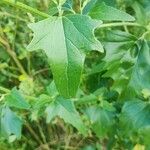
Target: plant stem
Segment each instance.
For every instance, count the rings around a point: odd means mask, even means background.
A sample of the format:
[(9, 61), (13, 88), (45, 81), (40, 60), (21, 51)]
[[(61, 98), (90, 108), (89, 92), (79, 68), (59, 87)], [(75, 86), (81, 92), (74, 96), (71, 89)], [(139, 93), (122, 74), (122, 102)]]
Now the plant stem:
[(7, 41), (6, 41), (2, 38), (0, 36), (0, 43), (2, 43), (6, 48), (7, 53), (9, 54), (16, 64), (18, 68), (19, 68), (21, 73), (27, 76), (28, 76), (22, 65), (19, 60), (18, 60), (15, 52), (11, 50), (13, 49), (10, 48), (10, 46)]
[(25, 126), (29, 131), (36, 141), (41, 145), (43, 145), (42, 141), (41, 141), (35, 131), (31, 128), (29, 124), (25, 124)]
[(3, 69), (2, 71), (1, 69), (1, 73), (6, 76), (8, 77), (12, 77), (16, 79), (18, 79), (18, 76), (17, 75)]
[(43, 141), (44, 145), (45, 144), (47, 143), (46, 138), (41, 126), (40, 125), (39, 121), (36, 122), (36, 123), (39, 130), (39, 132)]
[(141, 40), (145, 38), (146, 35), (150, 33), (149, 29), (148, 31), (147, 31), (144, 33), (143, 34), (140, 38)]
[(104, 28), (111, 27), (124, 26), (134, 26), (144, 28), (146, 29), (147, 28), (137, 23), (127, 22), (115, 22), (113, 23), (106, 23), (99, 26), (98, 28)]
[(51, 16), (47, 14), (38, 10), (27, 5), (17, 1), (16, 2), (13, 0), (1, 0), (0, 2), (6, 4), (10, 5), (14, 7), (16, 7), (22, 10), (25, 10), (26, 11), (40, 16), (46, 18), (50, 17)]
[(50, 68), (45, 68), (40, 70), (39, 70), (34, 73), (33, 76), (37, 76), (35, 75), (48, 71), (50, 71)]
[(9, 93), (10, 91), (10, 90), (1, 86), (0, 87), (0, 91), (2, 91), (6, 93)]
[(79, 100), (75, 101), (74, 102), (76, 106), (83, 105), (85, 105), (89, 103), (93, 103), (93, 102), (97, 101), (97, 97), (94, 95), (93, 94), (89, 95), (85, 96), (87, 97), (81, 98)]

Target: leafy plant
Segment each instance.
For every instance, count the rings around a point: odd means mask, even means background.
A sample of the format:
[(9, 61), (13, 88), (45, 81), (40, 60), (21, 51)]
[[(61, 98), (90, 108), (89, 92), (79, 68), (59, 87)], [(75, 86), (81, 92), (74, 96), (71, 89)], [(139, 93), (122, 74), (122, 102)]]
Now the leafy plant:
[(128, 0), (121, 1), (93, 0), (56, 0), (26, 1), (0, 0), (0, 67), (0, 149), (4, 150), (9, 149), (73, 149), (129, 149), (150, 150), (150, 103), (150, 34), (149, 5), (148, 1)]

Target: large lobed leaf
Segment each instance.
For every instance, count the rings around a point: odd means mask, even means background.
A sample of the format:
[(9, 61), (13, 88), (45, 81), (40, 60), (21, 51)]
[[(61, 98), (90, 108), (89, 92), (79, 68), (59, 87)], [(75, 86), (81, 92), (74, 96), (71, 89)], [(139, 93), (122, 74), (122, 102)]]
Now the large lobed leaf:
[(34, 34), (34, 37), (28, 47), (29, 50), (43, 49), (46, 53), (50, 61), (50, 65), (53, 73), (55, 83), (59, 93), (65, 97), (71, 97), (75, 96), (79, 85), (85, 57), (86, 52), (88, 52), (91, 50), (97, 50), (103, 53), (103, 49), (101, 43), (97, 40), (95, 39), (94, 34), (93, 32), (95, 28), (101, 24), (101, 21), (96, 21), (91, 19), (90, 17), (82, 15), (68, 15), (64, 17), (52, 17), (34, 24), (29, 25), (29, 27), (33, 30)]

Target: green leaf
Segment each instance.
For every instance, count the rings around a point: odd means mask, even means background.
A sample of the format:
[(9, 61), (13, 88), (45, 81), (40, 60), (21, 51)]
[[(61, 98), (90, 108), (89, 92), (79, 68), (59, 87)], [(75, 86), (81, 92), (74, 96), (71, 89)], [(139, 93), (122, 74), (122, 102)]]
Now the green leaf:
[(133, 134), (134, 132), (138, 132), (140, 130), (145, 127), (150, 126), (150, 104), (137, 99), (138, 100), (133, 100), (125, 103), (122, 109), (121, 115), (120, 118), (120, 124), (121, 130), (120, 130), (124, 135), (129, 136)]
[(67, 123), (71, 124), (72, 125), (79, 130), (79, 132), (85, 135), (87, 134), (87, 132), (86, 128), (81, 119), (78, 113), (75, 108), (74, 104), (71, 100), (67, 100), (61, 97), (57, 97), (57, 99), (48, 106), (46, 110), (47, 116), (47, 122), (50, 122), (53, 118), (57, 116), (61, 118)]
[(20, 91), (19, 91), (15, 88), (13, 88), (10, 93), (11, 94), (9, 94), (5, 97), (6, 103), (8, 106), (13, 107), (19, 108), (22, 109), (29, 109), (30, 107), (30, 105), (28, 104), (23, 96)]
[(0, 60), (4, 60), (3, 61), (7, 60), (8, 61), (9, 60), (9, 56), (4, 49), (0, 46)]
[(96, 6), (91, 10), (89, 14), (92, 18), (97, 19), (108, 21), (134, 21), (135, 19), (135, 18), (128, 14), (124, 12), (110, 6), (108, 6), (104, 3), (102, 3), (98, 5), (94, 5)]
[(73, 0), (65, 0), (67, 1), (63, 4), (62, 9), (62, 10), (67, 11), (71, 11), (72, 13), (73, 9)]
[(46, 53), (50, 61), (50, 65), (52, 70), (53, 75), (56, 86), (61, 95), (65, 97), (71, 97), (75, 96), (79, 85), (85, 57), (86, 52), (88, 52), (92, 50), (97, 50), (103, 53), (103, 49), (101, 43), (94, 37), (94, 33), (93, 32), (96, 27), (101, 24), (101, 21), (96, 21), (91, 19), (90, 17), (82, 15), (68, 15), (64, 17), (52, 17), (37, 23), (32, 24), (29, 26), (34, 32), (34, 37), (30, 44), (29, 43), (28, 49), (31, 50), (43, 49)]
[(39, 118), (40, 117), (44, 115), (46, 113), (44, 111), (47, 105), (48, 106), (50, 102), (51, 104), (52, 99), (49, 95), (43, 94), (42, 93), (39, 97), (38, 96), (36, 100), (35, 98), (35, 100), (32, 107), (31, 120), (36, 120), (36, 122)]
[[(139, 2), (137, 1), (136, 1), (130, 5), (133, 9), (135, 13), (135, 15), (137, 22), (143, 25), (144, 25), (148, 24), (149, 16), (149, 14), (145, 14), (149, 11), (145, 11), (141, 3), (140, 4), (140, 0)], [(145, 5), (148, 6), (148, 4)]]
[(89, 0), (85, 7), (84, 8), (82, 12), (84, 14), (88, 14), (88, 12), (92, 9), (95, 4), (96, 4), (97, 0)]
[(144, 127), (139, 130), (139, 134), (142, 139), (142, 141), (146, 146), (150, 146), (150, 125), (145, 127)]
[(54, 97), (58, 96), (59, 94), (56, 88), (56, 86), (53, 80), (48, 87), (47, 85), (47, 88), (46, 88), (49, 95), (50, 96), (53, 98)]
[(136, 41), (137, 39), (135, 36), (129, 33), (118, 30), (107, 30), (106, 32), (106, 36), (104, 40), (108, 42), (123, 42), (126, 43), (124, 42)]
[[(143, 40), (144, 41), (137, 41), (135, 45), (134, 43), (136, 42), (129, 41), (131, 42), (115, 43), (109, 43), (105, 46), (106, 50), (106, 55), (104, 59), (105, 63), (103, 70), (107, 70), (107, 72), (102, 76), (105, 77), (111, 77), (114, 81), (112, 88), (120, 93), (124, 92), (126, 99), (128, 94), (129, 97), (129, 92), (131, 92), (131, 96), (132, 98), (135, 94), (139, 95), (143, 94), (143, 90), (150, 90), (150, 80), (149, 76), (150, 72), (150, 49), (148, 45), (147, 41)], [(131, 54), (134, 53), (136, 54)]]
[(113, 34), (114, 30), (111, 34), (107, 34), (110, 35), (109, 38), (110, 42), (105, 43), (106, 55), (103, 60), (103, 67), (100, 68), (99, 71), (107, 71), (101, 76), (106, 77), (111, 77), (114, 81), (114, 82), (111, 88), (119, 93), (124, 95), (123, 97), (127, 98), (136, 96), (135, 95), (135, 94), (140, 95), (142, 95), (144, 90), (149, 91), (150, 89), (150, 80), (149, 76), (150, 72), (150, 49), (146, 40), (138, 40), (137, 42), (135, 37), (129, 34), (122, 32), (118, 32), (118, 31)]
[[(112, 85), (111, 89), (116, 90), (120, 95), (124, 89), (128, 86), (132, 72), (132, 67), (134, 66), (136, 59), (131, 56), (131, 52), (132, 48), (134, 45), (134, 41), (128, 41), (126, 42), (109, 42), (105, 45), (106, 51), (106, 55), (103, 60), (104, 60), (105, 64), (104, 65), (103, 70), (107, 70), (106, 73), (104, 73), (103, 77), (111, 77), (114, 81), (113, 85)], [(117, 38), (116, 39), (117, 41)]]
[(15, 138), (19, 138), (17, 139), (21, 138), (22, 123), (23, 123), (21, 119), (13, 112), (11, 111), (9, 107), (5, 107), (3, 108), (2, 109), (2, 110), (0, 118), (0, 136), (4, 137), (5, 138), (9, 139), (9, 137), (13, 135), (17, 137)]
[(86, 115), (89, 117), (92, 127), (92, 129), (98, 137), (105, 137), (113, 128), (114, 123), (115, 111), (113, 108), (112, 111), (107, 110), (97, 106), (92, 106), (88, 108), (85, 111)]
[(133, 88), (136, 92), (137, 93), (141, 92), (144, 89), (149, 89), (150, 91), (150, 49), (146, 41), (144, 41), (146, 40), (142, 41), (141, 46), (137, 59), (135, 66), (134, 66), (130, 81), (129, 86)]

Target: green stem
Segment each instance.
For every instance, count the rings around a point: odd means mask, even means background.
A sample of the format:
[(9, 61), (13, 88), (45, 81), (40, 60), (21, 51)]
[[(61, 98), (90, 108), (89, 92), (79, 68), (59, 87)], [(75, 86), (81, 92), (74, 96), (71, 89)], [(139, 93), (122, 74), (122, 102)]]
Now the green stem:
[(143, 34), (140, 38), (141, 40), (145, 38), (145, 35), (146, 37), (149, 33), (150, 35), (150, 31), (149, 30), (144, 33)]
[(40, 134), (44, 144), (46, 144), (47, 143), (46, 138), (41, 126), (40, 125), (39, 121), (35, 122), (37, 123), (37, 128), (38, 126), (39, 132)]
[(137, 23), (127, 22), (115, 22), (113, 23), (106, 23), (99, 26), (99, 28), (104, 28), (111, 27), (124, 26), (134, 26), (144, 28), (146, 29), (147, 28)]
[(0, 87), (0, 91), (7, 93), (11, 92), (10, 91), (10, 90), (1, 86)]
[(80, 100), (74, 101), (76, 106), (83, 105), (87, 105), (85, 104), (96, 102), (97, 101), (97, 97), (95, 95), (91, 94), (92, 95), (88, 95), (84, 97), (79, 99)]
[(38, 10), (27, 5), (17, 1), (16, 3), (15, 0), (1, 0), (0, 3), (2, 3), (10, 5), (14, 7), (17, 7), (18, 8), (29, 12), (40, 16), (46, 18), (50, 17), (51, 16), (47, 14)]
[(7, 71), (3, 69), (2, 71), (1, 69), (1, 73), (6, 76), (8, 77), (12, 77), (16, 79), (18, 79), (18, 76), (17, 75), (12, 73), (12, 72)]

